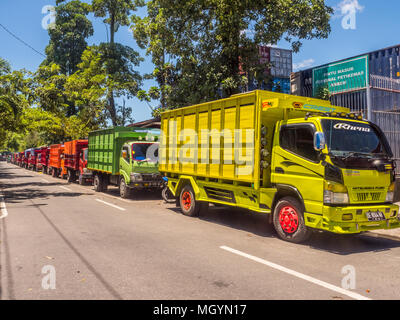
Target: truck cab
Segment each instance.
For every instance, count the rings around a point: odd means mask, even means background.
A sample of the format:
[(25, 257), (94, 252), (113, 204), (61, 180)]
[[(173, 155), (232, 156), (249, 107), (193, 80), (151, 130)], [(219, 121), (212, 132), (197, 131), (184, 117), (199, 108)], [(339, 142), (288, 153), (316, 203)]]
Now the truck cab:
[(79, 178), (78, 180), (80, 185), (84, 185), (85, 184), (89, 181), (93, 181), (93, 176), (92, 172), (88, 169), (87, 170), (88, 156), (88, 148), (85, 148), (80, 151), (79, 162)]
[[(385, 136), (379, 127), (353, 114), (341, 113), (343, 114), (332, 113), (324, 116), (318, 115), (308, 115), (304, 118), (281, 121), (275, 127), (271, 171), (271, 184), (282, 192), (287, 192), (295, 201), (287, 201), (278, 208), (279, 213), (275, 217), (276, 228), (286, 236), (295, 235), (302, 222), (305, 226), (337, 233), (357, 233), (378, 228), (390, 228), (399, 227), (398, 206), (393, 204), (395, 181), (393, 155)], [(303, 217), (299, 212), (304, 211)], [(299, 204), (302, 208), (296, 208)]]
[(122, 145), (120, 163), (120, 174), (124, 177), (124, 182), (129, 189), (140, 189), (161, 188), (162, 184), (162, 178), (158, 171), (158, 152), (159, 142), (142, 141), (130, 141)]

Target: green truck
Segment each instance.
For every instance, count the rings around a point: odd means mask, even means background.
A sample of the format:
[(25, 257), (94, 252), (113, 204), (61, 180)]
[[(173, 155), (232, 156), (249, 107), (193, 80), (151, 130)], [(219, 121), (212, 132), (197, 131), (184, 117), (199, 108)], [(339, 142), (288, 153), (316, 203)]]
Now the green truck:
[(158, 145), (159, 133), (150, 131), (144, 131), (138, 128), (115, 127), (107, 129), (94, 131), (89, 133), (88, 144), (88, 160), (87, 167), (93, 174), (93, 183), (96, 192), (105, 192), (109, 185), (114, 185), (119, 187), (121, 197), (126, 198), (130, 196), (132, 190), (147, 189), (161, 189), (163, 184), (162, 178), (158, 171)]
[(183, 213), (194, 217), (207, 208), (209, 203), (245, 208), (256, 212), (268, 214), (279, 236), (284, 240), (297, 243), (305, 241), (313, 230), (321, 230), (339, 234), (354, 234), (376, 229), (400, 228), (399, 207), (393, 203), (395, 176), (393, 154), (385, 136), (379, 127), (346, 108), (332, 106), (328, 101), (257, 90), (252, 92), (236, 95), (229, 98), (164, 112), (161, 119), (160, 171), (168, 180), (168, 185)]

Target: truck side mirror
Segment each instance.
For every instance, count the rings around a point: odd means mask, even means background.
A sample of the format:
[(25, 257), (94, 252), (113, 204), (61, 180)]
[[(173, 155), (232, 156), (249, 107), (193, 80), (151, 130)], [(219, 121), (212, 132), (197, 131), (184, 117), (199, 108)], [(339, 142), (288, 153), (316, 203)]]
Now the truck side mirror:
[(326, 143), (324, 133), (322, 132), (315, 132), (314, 137), (314, 149), (317, 151), (322, 151), (325, 147)]

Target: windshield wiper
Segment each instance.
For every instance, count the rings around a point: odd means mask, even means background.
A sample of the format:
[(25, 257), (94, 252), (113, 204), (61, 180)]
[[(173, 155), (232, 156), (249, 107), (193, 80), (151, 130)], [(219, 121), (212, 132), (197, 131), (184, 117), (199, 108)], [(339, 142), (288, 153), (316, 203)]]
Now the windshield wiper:
[(362, 156), (366, 158), (368, 158), (372, 155), (368, 153), (352, 152), (350, 152), (347, 156), (342, 159), (345, 161), (352, 157), (362, 157)]

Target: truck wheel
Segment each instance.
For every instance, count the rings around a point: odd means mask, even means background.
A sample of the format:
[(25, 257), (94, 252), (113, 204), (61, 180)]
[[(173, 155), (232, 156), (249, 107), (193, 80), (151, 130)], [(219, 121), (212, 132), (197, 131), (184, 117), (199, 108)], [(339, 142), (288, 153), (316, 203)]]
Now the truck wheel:
[(70, 170), (68, 170), (67, 175), (67, 182), (71, 182), (70, 183), (75, 181), (76, 180), (75, 175), (75, 173)]
[(102, 183), (101, 188), (102, 186), (102, 192), (107, 192), (108, 188), (108, 177), (107, 175), (103, 175), (102, 178)]
[(168, 187), (169, 186), (165, 186), (162, 190), (161, 193), (162, 199), (167, 203), (174, 203), (176, 200), (172, 193)]
[(285, 197), (279, 200), (274, 209), (273, 216), (273, 223), (276, 230), (280, 238), (286, 241), (294, 243), (299, 243), (303, 242), (308, 239), (311, 233), (310, 229), (305, 225), (304, 218), (304, 213), (301, 205), (298, 200), (292, 197)]
[(85, 179), (84, 179), (82, 174), (80, 174), (78, 179), (79, 183), (79, 185), (85, 185), (85, 181), (86, 183)]
[(199, 216), (200, 211), (202, 211), (208, 207), (208, 203), (206, 203), (200, 202), (195, 200), (195, 195), (193, 189), (190, 185), (185, 185), (182, 189), (179, 197), (180, 207), (183, 214), (192, 217)]
[(94, 177), (94, 183), (93, 181), (94, 188), (96, 192), (102, 192), (102, 180), (103, 180), (101, 175), (97, 174)]
[(131, 193), (131, 189), (127, 186), (124, 178), (122, 177), (120, 180), (119, 189), (121, 198), (123, 198), (125, 199), (130, 197)]

